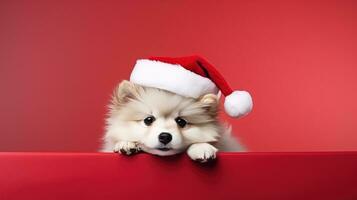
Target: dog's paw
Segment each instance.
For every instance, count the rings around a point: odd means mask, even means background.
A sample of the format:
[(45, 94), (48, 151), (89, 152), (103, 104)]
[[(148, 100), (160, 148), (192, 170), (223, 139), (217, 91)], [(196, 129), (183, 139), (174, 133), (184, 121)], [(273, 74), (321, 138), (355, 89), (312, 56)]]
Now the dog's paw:
[(114, 152), (117, 152), (126, 155), (131, 155), (140, 152), (141, 150), (137, 142), (131, 142), (121, 141), (117, 143), (116, 144), (114, 148)]
[(193, 144), (188, 148), (187, 153), (190, 158), (195, 161), (197, 161), (203, 163), (214, 160), (216, 157), (217, 148), (216, 148), (210, 144), (206, 143), (200, 143), (196, 144)]

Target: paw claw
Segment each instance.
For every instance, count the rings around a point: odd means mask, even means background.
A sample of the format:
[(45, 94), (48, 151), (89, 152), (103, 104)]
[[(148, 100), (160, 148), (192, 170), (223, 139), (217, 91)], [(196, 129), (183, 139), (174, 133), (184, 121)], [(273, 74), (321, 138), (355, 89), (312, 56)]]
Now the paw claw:
[(211, 156), (213, 157), (204, 158), (200, 158), (193, 160), (200, 163), (204, 163), (213, 162), (215, 159), (215, 157)]
[(207, 143), (198, 143), (200, 144), (195, 144), (191, 145), (187, 151), (188, 154), (191, 159), (200, 163), (205, 163), (213, 161), (216, 159), (216, 155), (217, 149), (213, 146)]
[(118, 142), (115, 146), (114, 151), (124, 155), (131, 155), (137, 153), (141, 151), (140, 146), (139, 148), (138, 143), (134, 142)]

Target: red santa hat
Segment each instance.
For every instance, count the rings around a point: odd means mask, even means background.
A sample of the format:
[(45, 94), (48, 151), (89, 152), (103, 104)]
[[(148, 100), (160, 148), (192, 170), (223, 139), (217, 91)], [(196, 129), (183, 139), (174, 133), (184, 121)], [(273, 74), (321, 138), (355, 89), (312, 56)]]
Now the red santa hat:
[(166, 57), (151, 57), (148, 59), (139, 59), (136, 63), (130, 77), (131, 82), (144, 86), (157, 88), (172, 92), (187, 97), (197, 98), (203, 95), (211, 93), (216, 94), (220, 91), (225, 97), (224, 107), (227, 114), (233, 117), (240, 117), (246, 115), (251, 111), (253, 106), (252, 99), (249, 93), (245, 91), (233, 91), (224, 78), (217, 70), (215, 67), (199, 56), (189, 56), (176, 58)]

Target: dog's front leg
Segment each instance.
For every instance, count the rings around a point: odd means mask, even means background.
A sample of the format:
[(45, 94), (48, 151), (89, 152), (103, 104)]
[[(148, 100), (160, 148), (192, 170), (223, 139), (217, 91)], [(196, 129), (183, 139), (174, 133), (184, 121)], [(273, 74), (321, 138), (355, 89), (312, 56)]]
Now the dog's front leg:
[(120, 141), (115, 144), (114, 149), (113, 151), (116, 152), (126, 155), (131, 155), (140, 152), (141, 150), (137, 142)]
[(219, 150), (212, 145), (208, 143), (195, 143), (197, 144), (193, 144), (187, 149), (187, 153), (190, 158), (195, 161), (197, 161), (203, 163), (208, 161), (213, 160), (216, 158), (216, 152)]

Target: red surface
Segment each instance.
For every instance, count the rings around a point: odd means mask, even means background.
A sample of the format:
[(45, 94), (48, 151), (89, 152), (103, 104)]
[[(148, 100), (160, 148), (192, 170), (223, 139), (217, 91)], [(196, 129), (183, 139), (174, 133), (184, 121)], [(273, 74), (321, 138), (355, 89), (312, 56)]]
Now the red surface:
[(350, 200), (357, 199), (357, 152), (329, 153), (252, 153), (220, 154), (218, 162), (212, 165), (202, 166), (189, 160), (186, 156), (165, 158), (142, 154), (132, 157), (126, 157), (112, 154), (32, 153), (0, 153), (0, 199), (4, 200), (39, 199), (84, 199), (88, 200), (101, 199), (203, 199), (233, 199), (256, 200), (261, 199), (268, 200), (272, 199), (307, 200)]
[(231, 120), (234, 131), (251, 151), (357, 150), (357, 36), (357, 1), (349, 0), (339, 1), (226, 1), (219, 3), (215, 1), (84, 1), (2, 1), (0, 4), (0, 151), (95, 151), (99, 146), (104, 124), (104, 116), (111, 91), (121, 79), (128, 78), (135, 59), (151, 56), (182, 56), (196, 54), (202, 55), (219, 68), (232, 87), (250, 91), (254, 100), (254, 110), (249, 116), (241, 120)]

